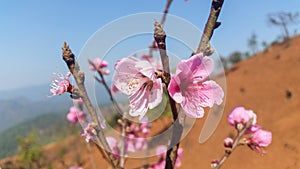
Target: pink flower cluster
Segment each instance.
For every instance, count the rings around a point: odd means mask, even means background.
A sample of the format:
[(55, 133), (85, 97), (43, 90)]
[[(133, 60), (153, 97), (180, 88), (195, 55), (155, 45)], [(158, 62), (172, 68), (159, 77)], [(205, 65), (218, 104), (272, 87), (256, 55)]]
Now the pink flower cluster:
[[(95, 71), (97, 70), (101, 72), (105, 75), (108, 75), (110, 73), (109, 69), (103, 70), (104, 67), (105, 69), (108, 65), (108, 62), (99, 58), (95, 58), (93, 61), (93, 63), (95, 66), (94, 68), (94, 66), (90, 64), (89, 67), (89, 68), (91, 71)], [(95, 68), (96, 66), (96, 70)]]
[[(138, 126), (139, 125), (131, 124), (131, 125), (127, 127), (125, 135), (126, 135), (125, 146), (125, 154), (127, 154), (130, 152), (135, 152), (146, 149), (147, 147), (147, 143), (146, 136), (149, 135), (150, 132), (149, 127), (150, 127), (149, 123), (142, 123), (142, 124)], [(120, 150), (119, 145), (116, 139), (112, 137), (106, 137), (106, 139), (112, 151), (116, 158), (120, 158), (119, 157)]]
[[(204, 111), (203, 107), (211, 107), (215, 104), (221, 104), (224, 96), (222, 88), (214, 81), (208, 79), (214, 68), (214, 64), (212, 59), (201, 54), (198, 54), (191, 57), (190, 59), (181, 61), (177, 67), (175, 75), (172, 76), (168, 89), (169, 94), (175, 101), (181, 105), (187, 116), (194, 118), (200, 118), (204, 116)], [(158, 68), (146, 60), (141, 60), (131, 57), (122, 59), (116, 63), (115, 67), (116, 73), (114, 77), (114, 85), (122, 92), (129, 95), (130, 109), (130, 116), (140, 116), (140, 119), (144, 117), (148, 109), (152, 109), (160, 104), (161, 100), (162, 100), (163, 86), (162, 80), (156, 76)]]
[(70, 84), (69, 79), (71, 75), (71, 72), (68, 72), (65, 78), (62, 74), (58, 73), (55, 73), (55, 76), (56, 74), (58, 78), (54, 78), (52, 81), (51, 86), (50, 84), (51, 89), (50, 87), (50, 92), (52, 96), (64, 94), (62, 93), (67, 92), (71, 93), (73, 88), (74, 87)]
[(126, 148), (128, 152), (134, 152), (142, 150), (147, 148), (147, 141), (146, 137), (150, 134), (149, 126), (150, 127), (149, 123), (142, 123), (142, 124), (138, 126), (134, 124), (131, 124), (126, 132)]
[[(158, 162), (155, 163), (151, 165), (150, 166), (148, 169), (164, 169), (165, 167), (165, 155), (167, 151), (167, 147), (163, 145), (156, 147), (156, 153), (159, 157), (159, 158)], [(183, 156), (183, 149), (181, 148), (179, 148), (177, 152), (177, 158), (175, 163), (175, 167), (178, 168), (181, 166), (181, 160)]]
[[(246, 124), (252, 119), (251, 126), (246, 130), (245, 134), (250, 134), (250, 136), (246, 141), (246, 143), (251, 149), (255, 150), (260, 153), (263, 153), (262, 147), (267, 147), (270, 143), (271, 145), (272, 137), (272, 133), (268, 131), (262, 129), (262, 127), (257, 125), (256, 122), (257, 115), (251, 110), (247, 110), (243, 107), (236, 107), (228, 116), (228, 123), (233, 126), (239, 131), (243, 130), (247, 125)], [(224, 144), (230, 145), (231, 142), (231, 145), (233, 141), (228, 138), (224, 140)]]

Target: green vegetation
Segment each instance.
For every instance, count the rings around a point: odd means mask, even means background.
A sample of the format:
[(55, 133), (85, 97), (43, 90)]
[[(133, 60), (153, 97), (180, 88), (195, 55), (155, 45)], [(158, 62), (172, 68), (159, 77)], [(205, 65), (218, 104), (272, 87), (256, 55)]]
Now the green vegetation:
[(70, 124), (67, 121), (64, 114), (45, 114), (47, 115), (42, 115), (36, 118), (19, 124), (11, 128), (4, 131), (0, 132), (1, 137), (0, 138), (0, 158), (5, 158), (3, 157), (14, 155), (18, 153), (18, 143), (17, 138), (21, 139), (26, 137), (30, 134), (32, 130), (35, 130), (38, 140), (38, 144), (43, 145), (56, 141), (60, 140), (64, 138), (68, 135), (75, 134), (75, 133), (79, 135), (80, 130), (80, 126), (78, 125), (75, 126)]
[(29, 135), (28, 137), (24, 138), (18, 138), (18, 144), (20, 147), (19, 161), (24, 164), (25, 169), (29, 169), (36, 168), (36, 169), (41, 168), (42, 164), (41, 159), (42, 161), (43, 155), (44, 153), (41, 145), (39, 143), (38, 145), (37, 135), (34, 129)]

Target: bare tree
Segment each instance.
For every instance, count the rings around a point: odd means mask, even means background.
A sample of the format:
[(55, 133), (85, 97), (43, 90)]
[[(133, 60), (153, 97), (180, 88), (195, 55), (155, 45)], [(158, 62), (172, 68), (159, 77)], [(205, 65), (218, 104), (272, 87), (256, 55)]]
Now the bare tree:
[(258, 49), (257, 39), (257, 35), (254, 33), (253, 32), (251, 36), (248, 40), (248, 46), (252, 54), (253, 55), (257, 53)]
[(268, 14), (268, 23), (273, 26), (277, 26), (283, 29), (284, 35), (284, 40), (288, 39), (290, 38), (290, 34), (288, 29), (288, 25), (293, 24), (295, 24), (299, 22), (298, 17), (299, 19), (299, 13), (283, 12), (277, 12), (279, 13), (274, 13)]

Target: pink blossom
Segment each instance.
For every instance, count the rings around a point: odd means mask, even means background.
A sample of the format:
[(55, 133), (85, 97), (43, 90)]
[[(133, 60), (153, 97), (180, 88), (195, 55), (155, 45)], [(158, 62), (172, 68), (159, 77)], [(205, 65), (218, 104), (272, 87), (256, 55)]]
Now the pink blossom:
[(71, 122), (72, 124), (76, 124), (78, 120), (77, 115), (77, 111), (79, 110), (75, 107), (74, 106), (70, 107), (70, 110), (68, 114), (67, 115), (67, 120)]
[(88, 142), (94, 139), (95, 139), (95, 137), (97, 134), (97, 132), (95, 128), (96, 126), (96, 124), (92, 123), (88, 123), (88, 124), (81, 133), (81, 136), (85, 136), (86, 137), (85, 141), (86, 139), (86, 142)]
[(116, 94), (120, 92), (118, 88), (113, 84), (110, 90), (111, 94)]
[(156, 39), (153, 39), (151, 48), (155, 50), (158, 50), (158, 46), (155, 40)]
[(105, 75), (107, 75), (111, 72), (107, 69), (105, 70), (102, 69), (105, 68), (108, 66), (108, 62), (99, 58), (95, 58), (93, 61), (93, 63), (96, 67), (96, 70), (94, 66), (90, 64), (89, 67), (90, 70), (93, 71), (99, 70), (100, 71)]
[(180, 104), (184, 111), (187, 116), (194, 118), (200, 118), (204, 116), (204, 111), (203, 107), (211, 107), (215, 104), (221, 105), (224, 94), (222, 88), (214, 81), (208, 79), (214, 68), (214, 64), (212, 59), (202, 54), (197, 54), (186, 60), (181, 61), (178, 65), (174, 76), (172, 76), (168, 89), (170, 95), (174, 100), (176, 102)]
[(146, 60), (150, 62), (152, 61), (152, 57), (148, 56), (150, 55), (144, 54), (140, 56), (142, 57), (141, 58)]
[(76, 105), (81, 106), (83, 105), (83, 101), (80, 97), (79, 99), (73, 99), (73, 101)]
[(156, 151), (156, 155), (163, 157), (166, 153), (167, 151), (167, 147), (164, 145), (159, 145), (158, 147), (157, 145)]
[(164, 169), (165, 167), (165, 160), (162, 160), (158, 162), (151, 165), (148, 169)]
[[(150, 166), (151, 169), (164, 169), (165, 167), (165, 155), (167, 151), (167, 147), (163, 145), (159, 145), (161, 146), (157, 146), (156, 151), (156, 155), (160, 156), (159, 157), (159, 161), (155, 163)], [(175, 163), (175, 167), (177, 168), (181, 166), (181, 160), (183, 156), (183, 149), (181, 148), (179, 148), (177, 152), (177, 158)]]
[(132, 116), (140, 116), (140, 119), (142, 119), (146, 113), (148, 109), (152, 109), (160, 104), (162, 97), (163, 90), (162, 89), (163, 84), (160, 78), (156, 78), (155, 72), (155, 68), (147, 61), (140, 60), (136, 58), (132, 57), (127, 57), (129, 58), (124, 58), (120, 60), (115, 64), (115, 68), (116, 72), (114, 78), (114, 85), (122, 92), (129, 96), (130, 108), (129, 114)]
[(147, 60), (152, 66), (153, 64), (153, 67), (157, 70), (162, 70), (163, 68), (160, 60), (155, 59), (157, 58), (151, 57), (148, 55), (144, 54), (140, 57), (145, 60)]
[(84, 111), (80, 111), (77, 107), (73, 106), (69, 108), (71, 109), (70, 110), (68, 114), (67, 113), (67, 117), (68, 121), (69, 121), (73, 124), (76, 124), (78, 121), (83, 122), (85, 119), (86, 113)]
[(119, 151), (118, 144), (116, 139), (112, 137), (106, 137), (106, 139), (110, 148), (112, 152), (116, 158), (119, 158)]
[(147, 139), (142, 137), (136, 136), (133, 134), (127, 134), (126, 137), (126, 151), (129, 152), (134, 152), (142, 150), (147, 148)]
[(54, 73), (56, 74), (58, 78), (52, 80), (52, 82), (50, 86), (51, 87), (50, 92), (52, 95), (52, 96), (64, 94), (62, 93), (67, 92), (71, 93), (73, 88), (74, 87), (70, 84), (69, 79), (71, 75), (71, 72), (68, 72), (65, 78), (62, 74), (58, 73)]
[(248, 145), (250, 148), (259, 152), (264, 152), (260, 149), (263, 147), (267, 147), (270, 143), (271, 145), (272, 138), (272, 134), (271, 132), (260, 129), (253, 133), (252, 138), (251, 136), (248, 140)]
[(84, 169), (81, 167), (71, 166), (69, 169)]
[(240, 124), (244, 126), (251, 118), (253, 118), (252, 125), (255, 125), (256, 123), (256, 117), (257, 117), (255, 113), (251, 110), (247, 110), (243, 107), (237, 107), (232, 110), (232, 111), (228, 116), (228, 123), (233, 126), (237, 127), (238, 124)]
[(251, 134), (261, 129), (262, 127), (258, 125), (252, 125), (246, 130), (245, 134)]
[(179, 148), (177, 152), (177, 158), (175, 163), (175, 167), (179, 168), (181, 165), (181, 160), (183, 156), (183, 149), (181, 148)]

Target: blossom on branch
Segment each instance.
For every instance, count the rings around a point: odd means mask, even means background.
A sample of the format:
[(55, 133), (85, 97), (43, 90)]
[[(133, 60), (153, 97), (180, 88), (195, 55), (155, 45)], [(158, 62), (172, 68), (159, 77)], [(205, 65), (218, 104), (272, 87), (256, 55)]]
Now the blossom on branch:
[[(251, 118), (252, 120), (252, 125), (255, 125), (256, 123), (256, 119), (257, 117), (255, 113), (251, 110), (247, 110), (243, 107), (239, 106), (239, 107), (234, 108), (230, 114), (228, 116), (228, 123), (232, 126), (237, 127), (235, 128), (240, 128), (242, 129)], [(241, 127), (238, 126), (240, 125)]]
[(264, 150), (263, 152), (262, 147), (267, 147), (270, 143), (271, 145), (272, 138), (272, 134), (271, 132), (260, 129), (253, 133), (253, 134), (247, 141), (248, 146), (252, 149), (255, 150), (260, 153), (264, 153)]
[(105, 75), (107, 75), (111, 72), (107, 69), (108, 70), (103, 70), (104, 67), (105, 69), (108, 65), (108, 62), (99, 58), (95, 58), (92, 63), (93, 63), (93, 65), (91, 64), (89, 65), (89, 69), (92, 71), (99, 71), (103, 73)]
[(83, 122), (85, 120), (86, 114), (84, 111), (80, 111), (77, 107), (73, 106), (71, 108), (70, 106), (69, 114), (68, 112), (67, 116), (68, 122), (69, 120), (72, 124), (76, 124), (79, 120), (79, 122)]
[(202, 54), (198, 54), (193, 56), (187, 60), (183, 60), (178, 64), (175, 75), (171, 77), (171, 80), (168, 87), (169, 94), (173, 98), (175, 102), (179, 103), (183, 109), (186, 115), (193, 118), (200, 118), (204, 116), (204, 107), (211, 107), (215, 104), (220, 105), (224, 96), (224, 93), (221, 87), (214, 81), (208, 79), (214, 68), (214, 64), (212, 59)]
[(161, 78), (157, 78), (155, 73), (156, 71), (155, 67), (145, 60), (140, 60), (136, 58), (132, 57), (127, 57), (129, 58), (124, 58), (120, 60), (115, 64), (115, 68), (116, 72), (113, 81), (115, 86), (122, 92), (129, 96), (130, 108), (129, 114), (132, 116), (140, 116), (140, 120), (144, 117), (148, 109), (152, 109), (160, 104), (162, 100), (163, 88), (162, 90), (163, 84)]
[(50, 94), (51, 92), (52, 96), (64, 94), (62, 93), (67, 92), (71, 93), (73, 88), (74, 87), (70, 84), (69, 79), (71, 75), (71, 72), (68, 72), (65, 78), (62, 74), (58, 73), (54, 73), (58, 78), (53, 79), (51, 84), (50, 85), (51, 89), (50, 90)]

